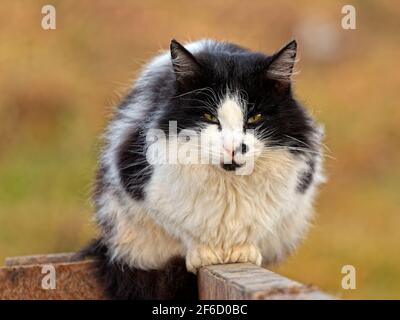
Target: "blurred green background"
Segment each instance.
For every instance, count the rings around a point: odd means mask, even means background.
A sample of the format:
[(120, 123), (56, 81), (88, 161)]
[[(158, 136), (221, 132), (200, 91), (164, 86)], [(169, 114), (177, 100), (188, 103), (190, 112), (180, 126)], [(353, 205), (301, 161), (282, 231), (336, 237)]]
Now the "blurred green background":
[[(90, 199), (91, 188), (102, 131), (111, 109), (125, 92), (142, 64), (162, 48), (167, 48), (172, 37), (185, 41), (207, 37), (232, 41), (253, 49), (271, 53), (296, 35), (299, 45), (300, 62), (297, 67), (296, 94), (326, 126), (326, 144), (330, 150), (326, 164), (329, 181), (322, 189), (318, 201), (315, 225), (299, 250), (285, 263), (273, 269), (297, 280), (316, 285), (327, 291), (345, 298), (400, 298), (400, 144), (400, 110), (399, 106), (400, 72), (400, 3), (396, 1), (351, 1), (357, 12), (357, 30), (341, 29), (341, 7), (350, 1), (190, 1), (62, 1), (2, 0), (0, 11), (0, 261), (7, 256), (77, 250), (95, 234)], [(41, 28), (41, 6), (52, 3), (57, 9), (57, 29), (46, 31)], [(357, 290), (341, 289), (341, 267), (347, 264), (355, 265), (357, 272)]]

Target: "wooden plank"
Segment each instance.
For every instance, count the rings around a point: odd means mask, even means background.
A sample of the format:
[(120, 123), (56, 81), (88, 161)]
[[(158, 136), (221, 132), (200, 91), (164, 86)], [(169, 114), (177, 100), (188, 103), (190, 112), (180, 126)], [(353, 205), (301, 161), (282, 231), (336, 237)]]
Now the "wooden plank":
[[(101, 285), (96, 278), (96, 259), (82, 259), (75, 253), (56, 254), (16, 257), (6, 259), (6, 267), (0, 268), (0, 299), (106, 299)], [(199, 272), (198, 282), (200, 299), (208, 300), (213, 299), (233, 300), (242, 299), (334, 299), (333, 297), (323, 293), (312, 286), (299, 283), (257, 266), (250, 264), (228, 264), (203, 267)], [(47, 273), (43, 273), (45, 265), (53, 265), (56, 276), (56, 289), (43, 289), (42, 282)]]
[[(95, 276), (95, 272), (96, 264), (95, 260), (90, 260), (70, 262), (60, 262), (58, 258), (54, 264), (51, 256), (47, 261), (44, 257), (40, 258), (41, 264), (31, 264), (35, 259), (31, 257), (25, 257), (7, 261), (14, 266), (8, 267), (0, 268), (0, 300), (6, 300), (18, 299), (29, 300), (43, 299), (47, 300), (52, 299), (63, 300), (78, 299), (82, 300), (89, 299), (106, 299), (102, 288)], [(48, 271), (42, 268), (48, 264), (54, 265), (56, 284), (55, 289), (43, 289), (42, 282)], [(22, 265), (17, 265), (18, 259)], [(46, 273), (42, 273), (43, 269)]]
[(5, 261), (5, 266), (7, 267), (27, 265), (41, 264), (56, 263), (63, 263), (70, 262), (83, 261), (80, 255), (76, 253), (72, 252), (73, 253), (61, 253), (42, 255), (36, 255), (22, 256), (6, 258)]
[(216, 265), (204, 267), (199, 271), (199, 295), (201, 300), (211, 300), (215, 299), (226, 300), (318, 300), (329, 300), (334, 298), (322, 292), (310, 285), (305, 285), (289, 279), (263, 268), (250, 264), (228, 264), (224, 265)]

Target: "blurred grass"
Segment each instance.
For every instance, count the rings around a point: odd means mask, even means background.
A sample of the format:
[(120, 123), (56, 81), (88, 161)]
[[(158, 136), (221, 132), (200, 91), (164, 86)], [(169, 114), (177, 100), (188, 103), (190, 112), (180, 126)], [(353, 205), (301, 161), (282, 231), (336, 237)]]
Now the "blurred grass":
[[(400, 298), (400, 257), (399, 253), (400, 199), (398, 195), (400, 175), (400, 109), (398, 105), (400, 43), (398, 39), (400, 28), (400, 5), (393, 1), (352, 1), (357, 10), (357, 30), (347, 31), (340, 28), (342, 1), (311, 2), (273, 1), (220, 1), (117, 1), (52, 1), (57, 10), (57, 30), (45, 31), (40, 28), (41, 8), (46, 1), (2, 1), (0, 12), (0, 260), (7, 256), (76, 250), (96, 233), (91, 221), (92, 211), (89, 198), (99, 144), (98, 139), (110, 109), (124, 92), (143, 62), (169, 43), (172, 36), (182, 41), (207, 37), (230, 40), (257, 50), (272, 52), (292, 37), (299, 25), (311, 17), (317, 17), (334, 25), (340, 39), (337, 58), (326, 61), (316, 61), (305, 55), (301, 57), (296, 86), (298, 96), (326, 126), (326, 143), (333, 158), (327, 159), (328, 184), (324, 186), (317, 202), (317, 216), (314, 227), (297, 253), (284, 264), (273, 269), (299, 280), (313, 284), (346, 298)], [(341, 267), (352, 263), (357, 269), (357, 290), (341, 290)], [(300, 54), (304, 52), (300, 38)]]

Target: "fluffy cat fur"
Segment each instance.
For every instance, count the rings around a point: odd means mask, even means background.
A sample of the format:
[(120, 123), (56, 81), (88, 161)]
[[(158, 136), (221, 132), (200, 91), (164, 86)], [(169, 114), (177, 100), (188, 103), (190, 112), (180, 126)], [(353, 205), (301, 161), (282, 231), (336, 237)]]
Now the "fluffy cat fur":
[[(99, 273), (111, 298), (134, 299), (160, 298), (197, 298), (195, 274), (200, 267), (211, 264), (249, 262), (259, 265), (279, 262), (293, 250), (305, 234), (313, 214), (312, 206), (317, 187), (322, 180), (322, 130), (293, 96), (291, 81), (297, 46), (294, 40), (272, 55), (253, 52), (235, 44), (210, 40), (202, 40), (182, 45), (173, 40), (169, 51), (161, 54), (147, 64), (132, 89), (116, 110), (105, 135), (105, 146), (101, 156), (94, 199), (96, 208), (96, 218), (102, 234), (89, 251), (100, 256)], [(214, 152), (207, 149), (199, 151), (213, 158), (222, 156), (230, 158), (231, 162), (215, 162), (207, 164), (150, 164), (145, 155), (151, 145), (171, 140), (170, 120), (177, 122), (177, 134), (189, 129), (212, 144)], [(158, 129), (170, 135), (150, 143), (145, 136), (152, 129)], [(250, 174), (241, 175), (240, 170), (253, 159), (254, 165)], [(198, 143), (188, 143), (188, 148), (199, 148)], [(178, 141), (178, 148), (187, 143)]]

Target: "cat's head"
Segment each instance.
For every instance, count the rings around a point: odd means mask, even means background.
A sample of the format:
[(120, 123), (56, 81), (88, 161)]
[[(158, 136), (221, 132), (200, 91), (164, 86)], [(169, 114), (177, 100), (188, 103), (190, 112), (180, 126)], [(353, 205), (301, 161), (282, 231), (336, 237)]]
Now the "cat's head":
[(233, 44), (223, 43), (204, 45), (205, 48), (193, 53), (173, 39), (171, 45), (171, 63), (175, 78), (176, 93), (171, 99), (164, 117), (163, 124), (176, 122), (177, 131), (183, 139), (178, 140), (178, 144), (186, 154), (198, 149), (204, 164), (204, 157), (209, 159), (209, 163), (227, 171), (247, 172), (256, 165), (256, 162), (273, 156), (277, 150), (294, 153), (300, 153), (308, 147), (313, 130), (312, 122), (305, 111), (295, 100), (292, 94), (292, 77), (297, 45), (293, 40), (271, 56), (249, 51)]

